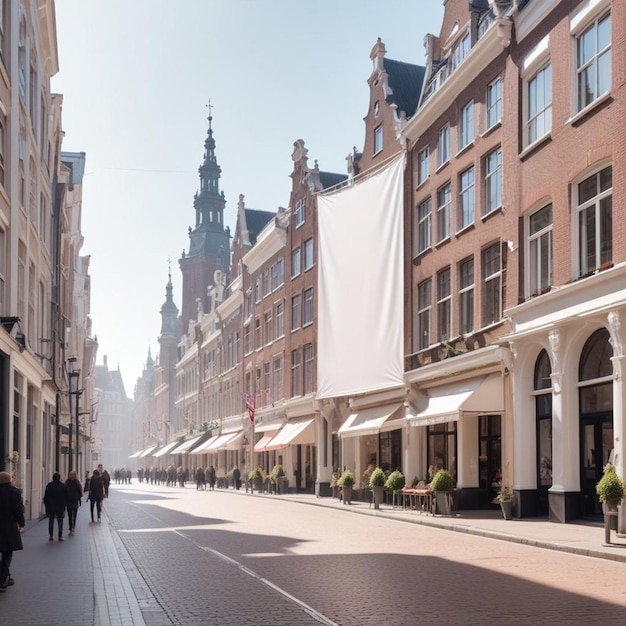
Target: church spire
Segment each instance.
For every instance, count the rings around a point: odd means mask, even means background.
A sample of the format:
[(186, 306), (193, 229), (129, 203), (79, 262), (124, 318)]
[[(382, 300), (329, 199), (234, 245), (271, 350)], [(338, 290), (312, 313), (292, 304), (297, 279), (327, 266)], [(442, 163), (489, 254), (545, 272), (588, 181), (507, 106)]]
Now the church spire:
[(166, 299), (160, 310), (162, 319), (161, 336), (176, 336), (176, 323), (178, 315), (178, 309), (173, 300), (173, 288), (171, 280), (171, 266), (168, 271), (168, 282), (166, 286)]

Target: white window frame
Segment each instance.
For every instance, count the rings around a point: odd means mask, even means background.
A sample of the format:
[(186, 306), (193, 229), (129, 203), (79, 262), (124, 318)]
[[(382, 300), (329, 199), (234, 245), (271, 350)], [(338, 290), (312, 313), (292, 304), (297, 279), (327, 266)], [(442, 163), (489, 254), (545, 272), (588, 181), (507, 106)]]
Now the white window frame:
[[(579, 178), (572, 187), (574, 196), (573, 203), (577, 219), (572, 220), (575, 231), (572, 239), (576, 244), (576, 252), (575, 259), (577, 276), (581, 277), (599, 269), (605, 264), (610, 264), (613, 260), (613, 232), (606, 233), (602, 227), (604, 223), (602, 210), (609, 209), (612, 223), (612, 207), (613, 187), (600, 191), (601, 174), (606, 170), (611, 170), (611, 181), (612, 179), (612, 163), (604, 163), (602, 167), (597, 167)], [(582, 225), (583, 213), (593, 216), (593, 228), (594, 232), (593, 245), (595, 250), (593, 262), (589, 264), (583, 239), (583, 230)], [(583, 202), (580, 201), (580, 190), (582, 185), (591, 178), (596, 178), (596, 195)]]
[(313, 307), (313, 288), (311, 287), (304, 290), (303, 294), (302, 313), (302, 327), (306, 327), (313, 323), (313, 318), (314, 314)]
[(420, 254), (431, 248), (432, 243), (432, 201), (430, 197), (428, 197), (417, 206), (416, 213), (416, 252), (418, 256)]
[(428, 146), (419, 152), (418, 157), (418, 186), (427, 180), (429, 176), (429, 148)]
[(474, 100), (470, 100), (461, 110), (459, 122), (459, 152), (471, 144), (474, 140), (475, 135), (474, 118)]
[(451, 181), (449, 181), (437, 190), (437, 238), (438, 244), (450, 237), (451, 225), (452, 190)]
[[(573, 102), (573, 108), (575, 115), (591, 106), (611, 91), (612, 57), (612, 51), (611, 26), (612, 18), (610, 10), (605, 10), (611, 3), (599, 1), (593, 4), (600, 6), (595, 6), (585, 3), (578, 14), (571, 18), (571, 32), (574, 39), (573, 44), (574, 91)], [(581, 61), (580, 54), (580, 45), (583, 37), (590, 33), (594, 41), (594, 50), (590, 57)], [(589, 70), (594, 74), (591, 81), (592, 92), (590, 99), (581, 100), (582, 75)], [(609, 38), (608, 44), (604, 45), (598, 41), (598, 33), (601, 25), (608, 26)], [(609, 63), (602, 73), (597, 70), (602, 63)], [(597, 11), (594, 16), (588, 13), (593, 10)], [(606, 78), (605, 85), (601, 80), (601, 76)], [(608, 24), (604, 21), (608, 19)]]
[(301, 294), (294, 294), (291, 298), (291, 330), (292, 332), (300, 328), (302, 324), (302, 298)]
[(374, 147), (373, 154), (375, 155), (383, 150), (383, 125), (381, 124), (374, 129), (373, 137)]
[(296, 229), (300, 228), (305, 222), (306, 204), (306, 200), (302, 198), (302, 199), (297, 200), (296, 205), (294, 211), (294, 221)]
[(441, 128), (438, 133), (437, 154), (437, 159), (438, 168), (446, 164), (450, 159), (450, 125), (447, 124)]
[[(502, 245), (498, 242), (483, 249), (481, 255), (482, 281), (482, 322), (483, 326), (488, 326), (498, 322), (502, 319), (503, 301), (503, 257)], [(493, 259), (487, 258), (492, 252), (497, 255), (498, 265), (490, 269), (488, 266)], [(495, 299), (492, 304), (490, 294), (494, 295)]]
[[(462, 261), (459, 265), (459, 326), (461, 334), (469, 334), (473, 332), (475, 327), (474, 311), (475, 277), (475, 262), (473, 256)], [(471, 264), (471, 275), (467, 272), (467, 276), (472, 282), (465, 282), (464, 268)], [(471, 327), (468, 327), (465, 323), (466, 317), (471, 317)]]
[(524, 81), (524, 146), (529, 146), (541, 140), (550, 134), (552, 125), (552, 71), (551, 62), (547, 61)]
[(276, 331), (275, 335), (276, 339), (284, 337), (284, 302), (280, 302), (276, 303), (276, 313), (275, 317), (276, 321)]
[(450, 339), (452, 330), (452, 309), (451, 270), (449, 266), (437, 273), (437, 329), (439, 341)]
[(304, 243), (304, 270), (306, 271), (312, 268), (314, 264), (314, 253), (313, 238), (308, 238)]
[(301, 248), (297, 247), (292, 250), (292, 255), (291, 264), (292, 268), (291, 277), (292, 279), (300, 275), (302, 270), (301, 261)]
[(500, 146), (485, 157), (485, 215), (488, 215), (502, 206), (502, 185), (503, 179), (502, 156), (502, 147)]
[[(473, 165), (459, 174), (459, 222), (461, 226), (461, 230), (473, 224), (475, 217), (475, 169)], [(468, 179), (471, 173), (471, 181)]]
[(501, 122), (502, 114), (502, 77), (499, 76), (487, 86), (486, 95), (486, 117), (485, 115), (486, 126), (485, 130), (489, 130)]
[[(551, 287), (553, 279), (553, 207), (549, 201), (527, 215), (525, 220), (526, 242), (526, 291), (527, 297), (539, 294), (544, 290)], [(536, 226), (532, 225), (535, 219), (542, 221)]]
[(418, 351), (426, 349), (430, 346), (430, 318), (432, 306), (432, 279), (428, 278), (420, 283), (417, 287), (417, 347)]

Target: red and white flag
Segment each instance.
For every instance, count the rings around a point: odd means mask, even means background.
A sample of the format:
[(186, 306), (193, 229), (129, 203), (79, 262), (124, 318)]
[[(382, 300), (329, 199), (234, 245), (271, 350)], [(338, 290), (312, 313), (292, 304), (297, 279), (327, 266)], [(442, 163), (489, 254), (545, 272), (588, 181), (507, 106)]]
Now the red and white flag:
[(253, 396), (242, 392), (241, 396), (245, 401), (249, 416), (250, 422), (254, 424), (255, 405), (255, 401)]

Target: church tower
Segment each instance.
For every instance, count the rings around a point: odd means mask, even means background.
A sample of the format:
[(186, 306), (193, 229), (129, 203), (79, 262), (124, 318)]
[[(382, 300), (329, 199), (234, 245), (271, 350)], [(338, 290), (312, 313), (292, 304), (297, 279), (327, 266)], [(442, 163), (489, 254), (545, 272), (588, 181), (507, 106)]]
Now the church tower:
[(182, 299), (181, 330), (186, 333), (189, 321), (197, 318), (197, 300), (200, 299), (203, 311), (208, 313), (209, 305), (208, 287), (212, 285), (215, 271), (220, 270), (225, 274), (229, 271), (230, 259), (230, 229), (224, 226), (224, 211), (226, 202), (223, 193), (219, 189), (219, 179), (222, 171), (216, 160), (212, 124), (212, 114), (208, 115), (209, 124), (207, 137), (205, 143), (204, 161), (199, 168), (200, 190), (194, 195), (195, 227), (189, 229), (189, 248), (187, 252), (183, 251), (179, 263), (182, 274), (183, 292)]

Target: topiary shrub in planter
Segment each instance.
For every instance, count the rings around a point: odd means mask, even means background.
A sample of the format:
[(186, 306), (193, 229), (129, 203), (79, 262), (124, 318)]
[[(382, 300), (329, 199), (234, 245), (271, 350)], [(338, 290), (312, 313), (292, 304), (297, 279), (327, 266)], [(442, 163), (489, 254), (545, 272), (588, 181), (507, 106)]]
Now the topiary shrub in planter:
[(342, 499), (344, 504), (351, 504), (352, 489), (356, 481), (356, 478), (354, 474), (351, 470), (344, 470), (344, 471), (338, 481), (338, 483), (342, 490)]
[(270, 473), (270, 479), (275, 487), (277, 493), (283, 493), (286, 491), (285, 482), (286, 473), (285, 473), (282, 465), (277, 463), (272, 469)]
[(602, 477), (596, 486), (596, 491), (601, 502), (610, 510), (617, 510), (617, 506), (621, 501), (624, 495), (624, 484), (621, 478), (617, 475), (615, 467), (609, 463), (604, 468), (604, 472)]
[(396, 503), (396, 495), (405, 487), (406, 483), (405, 477), (399, 470), (395, 470), (389, 474), (385, 483), (385, 488), (392, 492), (393, 496), (393, 507)]
[(259, 467), (249, 471), (248, 478), (252, 486), (256, 491), (261, 492), (263, 489), (263, 482), (265, 478), (265, 474), (263, 470)]
[(435, 473), (431, 482), (431, 488), (435, 493), (437, 511), (443, 515), (450, 515), (451, 512), (449, 492), (453, 491), (454, 481), (452, 476), (446, 469), (440, 469)]
[(371, 473), (369, 481), (369, 486), (372, 490), (374, 495), (374, 503), (375, 509), (379, 509), (384, 495), (384, 486), (386, 481), (386, 477), (383, 471), (380, 467), (376, 467)]

